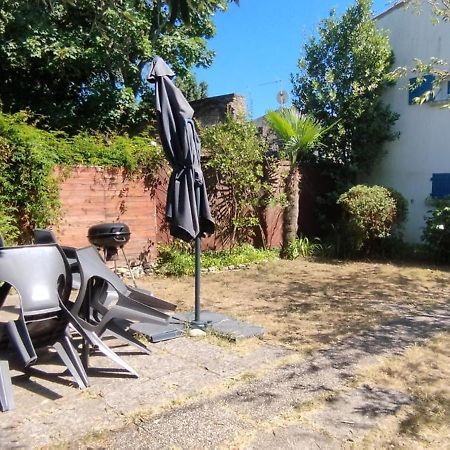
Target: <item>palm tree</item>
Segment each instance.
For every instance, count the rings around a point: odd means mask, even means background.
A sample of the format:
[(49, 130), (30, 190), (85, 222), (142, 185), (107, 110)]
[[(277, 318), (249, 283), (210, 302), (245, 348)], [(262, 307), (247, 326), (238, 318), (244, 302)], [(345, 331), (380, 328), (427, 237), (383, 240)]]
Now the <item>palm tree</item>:
[(287, 257), (288, 250), (291, 243), (297, 238), (299, 207), (299, 185), (300, 179), (299, 162), (306, 153), (310, 152), (317, 146), (322, 135), (327, 130), (315, 119), (307, 115), (302, 115), (293, 107), (287, 109), (283, 109), (279, 111), (272, 111), (266, 114), (265, 118), (269, 126), (283, 143), (283, 154), (289, 161), (290, 165), (288, 174), (285, 181), (285, 192), (287, 199), (287, 206), (285, 207), (283, 219), (283, 242), (282, 246), (281, 257)]

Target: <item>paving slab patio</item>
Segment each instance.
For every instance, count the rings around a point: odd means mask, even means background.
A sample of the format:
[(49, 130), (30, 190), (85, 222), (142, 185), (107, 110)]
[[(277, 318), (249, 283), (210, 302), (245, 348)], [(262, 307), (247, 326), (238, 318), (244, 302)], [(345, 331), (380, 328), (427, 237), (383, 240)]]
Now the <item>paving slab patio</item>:
[(202, 340), (184, 337), (151, 345), (152, 355), (142, 354), (114, 339), (108, 340), (108, 345), (135, 369), (141, 376), (137, 379), (129, 376), (102, 355), (91, 355), (89, 375), (91, 386), (84, 390), (79, 390), (54, 354), (49, 353), (41, 356), (40, 362), (25, 373), (12, 369), (12, 379), (16, 410), (1, 414), (0, 425), (0, 448), (26, 447), (38, 447), (57, 442), (68, 442), (99, 430), (114, 430), (136, 417), (143, 411), (156, 411), (160, 408), (168, 408), (190, 395), (198, 394), (204, 389), (213, 387), (248, 371), (253, 371), (286, 356), (288, 352), (280, 348), (261, 344), (250, 345), (245, 352), (236, 352), (233, 348), (214, 345)]

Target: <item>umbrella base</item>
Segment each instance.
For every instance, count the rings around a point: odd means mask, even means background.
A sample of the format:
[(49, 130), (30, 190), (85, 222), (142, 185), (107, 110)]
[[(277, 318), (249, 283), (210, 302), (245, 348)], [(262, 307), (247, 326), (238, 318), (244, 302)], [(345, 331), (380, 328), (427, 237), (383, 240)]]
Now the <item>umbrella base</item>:
[(211, 326), (212, 322), (210, 321), (196, 320), (192, 320), (194, 321), (190, 321), (189, 324), (192, 328), (196, 328), (199, 329), (204, 330), (210, 326)]

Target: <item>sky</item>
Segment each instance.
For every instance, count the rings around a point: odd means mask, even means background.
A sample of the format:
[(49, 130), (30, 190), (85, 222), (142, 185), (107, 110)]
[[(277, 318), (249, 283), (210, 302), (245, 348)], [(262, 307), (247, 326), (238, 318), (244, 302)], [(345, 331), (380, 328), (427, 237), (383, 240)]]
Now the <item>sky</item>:
[[(232, 3), (226, 13), (219, 12), (213, 17), (217, 30), (215, 37), (208, 42), (208, 47), (217, 53), (212, 65), (207, 69), (196, 69), (197, 81), (206, 81), (208, 85), (208, 95), (213, 96), (234, 93), (243, 95), (246, 99), (248, 116), (252, 118), (257, 118), (263, 115), (269, 110), (278, 108), (277, 93), (282, 90), (287, 92), (290, 100), (292, 87), (289, 74), (297, 72), (297, 62), (300, 57), (303, 45), (315, 31), (321, 19), (326, 18), (333, 7), (340, 16), (354, 1), (350, 0), (240, 0), (240, 7)], [(375, 14), (381, 13), (392, 4), (392, 0), (373, 0), (373, 10)]]

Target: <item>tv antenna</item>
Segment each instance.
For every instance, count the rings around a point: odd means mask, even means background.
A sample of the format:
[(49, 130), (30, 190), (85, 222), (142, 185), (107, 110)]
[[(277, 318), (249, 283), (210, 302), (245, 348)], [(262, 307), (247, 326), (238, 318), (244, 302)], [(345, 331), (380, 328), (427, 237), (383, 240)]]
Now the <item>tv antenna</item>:
[(279, 104), (281, 108), (284, 108), (289, 99), (288, 93), (284, 90), (281, 90), (277, 93), (276, 98), (276, 99)]

